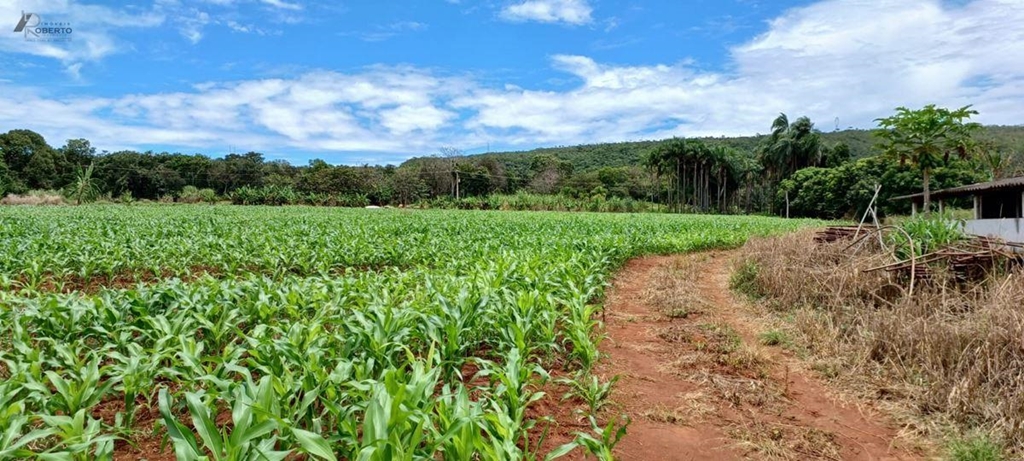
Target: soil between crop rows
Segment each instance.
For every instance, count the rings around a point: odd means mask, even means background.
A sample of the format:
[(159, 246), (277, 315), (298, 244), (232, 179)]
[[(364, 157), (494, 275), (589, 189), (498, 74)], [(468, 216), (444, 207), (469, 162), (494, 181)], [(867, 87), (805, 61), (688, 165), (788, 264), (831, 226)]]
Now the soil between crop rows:
[[(594, 372), (605, 379), (621, 375), (612, 395), (613, 404), (603, 412), (599, 422), (624, 414), (632, 419), (627, 435), (614, 450), (618, 460), (833, 459), (840, 460), (922, 460), (926, 456), (899, 447), (897, 429), (884, 417), (872, 411), (867, 403), (834, 400), (823, 383), (796, 367), (796, 359), (782, 349), (758, 345), (757, 330), (728, 286), (732, 252), (713, 252), (673, 256), (644, 257), (631, 260), (614, 279), (606, 303), (606, 338), (600, 347), (606, 355)], [(572, 440), (575, 431), (589, 431), (589, 425), (575, 411), (575, 402), (560, 400), (567, 389), (557, 384), (547, 385), (547, 397), (536, 403), (529, 414), (553, 417), (541, 454)], [(653, 278), (673, 278), (695, 307), (680, 316), (650, 302)], [(134, 446), (119, 442), (115, 459), (175, 459), (169, 443), (161, 449), (161, 437), (155, 434), (136, 439)], [(150, 428), (157, 418), (155, 411), (140, 419)], [(562, 459), (586, 459), (579, 449)], [(554, 376), (568, 376), (556, 371)]]

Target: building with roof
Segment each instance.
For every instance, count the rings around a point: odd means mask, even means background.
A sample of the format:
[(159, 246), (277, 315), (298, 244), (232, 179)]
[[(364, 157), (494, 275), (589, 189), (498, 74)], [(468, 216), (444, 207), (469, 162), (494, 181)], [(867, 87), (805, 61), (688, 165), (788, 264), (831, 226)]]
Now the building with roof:
[[(945, 201), (958, 198), (973, 198), (973, 219), (966, 222), (965, 229), (970, 234), (998, 237), (1008, 241), (1024, 242), (1024, 194), (1024, 177), (1010, 178), (935, 191), (930, 194), (931, 201), (937, 203), (940, 211), (944, 209)], [(893, 197), (893, 200), (902, 199), (911, 199), (915, 216), (923, 202), (923, 193)]]

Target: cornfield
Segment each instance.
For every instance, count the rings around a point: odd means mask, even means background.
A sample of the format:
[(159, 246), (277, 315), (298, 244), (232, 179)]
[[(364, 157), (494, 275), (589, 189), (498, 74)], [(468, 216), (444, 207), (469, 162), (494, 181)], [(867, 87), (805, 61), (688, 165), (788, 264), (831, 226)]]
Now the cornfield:
[(680, 252), (741, 245), (749, 237), (794, 229), (809, 223), (754, 217), (330, 209), (291, 207), (97, 205), (92, 207), (0, 207), (0, 459), (105, 460), (147, 438), (161, 437), (179, 460), (274, 460), (291, 459), (408, 460), (542, 459), (562, 455), (573, 446), (542, 454), (535, 442), (544, 425), (526, 410), (544, 394), (539, 390), (553, 368), (587, 371), (599, 358), (599, 303), (611, 273), (629, 258), (642, 254)]

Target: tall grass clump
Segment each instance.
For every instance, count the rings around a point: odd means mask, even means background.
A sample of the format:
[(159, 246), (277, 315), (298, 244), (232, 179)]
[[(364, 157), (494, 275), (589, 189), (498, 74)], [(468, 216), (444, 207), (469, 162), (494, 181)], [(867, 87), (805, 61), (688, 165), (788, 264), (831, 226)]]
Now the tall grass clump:
[(889, 234), (889, 243), (894, 247), (896, 255), (902, 259), (906, 259), (912, 256), (921, 256), (964, 240), (968, 237), (964, 230), (964, 220), (956, 219), (949, 213), (930, 213), (915, 216), (900, 222), (895, 226), (903, 232), (894, 232)]
[(10, 194), (0, 199), (0, 204), (5, 205), (62, 205), (66, 203), (64, 196), (60, 192), (51, 190), (31, 190), (24, 194)]
[[(792, 322), (819, 369), (869, 398), (886, 397), (883, 402), (905, 423), (925, 434), (944, 437), (958, 433), (992, 433), (1016, 456), (1024, 455), (1024, 340), (1024, 272), (992, 273), (988, 280), (967, 286), (939, 266), (927, 283), (919, 283), (912, 296), (899, 278), (887, 275), (886, 271), (865, 271), (892, 261), (892, 254), (879, 248), (862, 250), (854, 256), (845, 241), (813, 248), (812, 233), (805, 232), (774, 238), (752, 240), (738, 263), (745, 290), (765, 294), (764, 304)], [(922, 219), (903, 225), (915, 236), (916, 255), (961, 238), (956, 230)]]

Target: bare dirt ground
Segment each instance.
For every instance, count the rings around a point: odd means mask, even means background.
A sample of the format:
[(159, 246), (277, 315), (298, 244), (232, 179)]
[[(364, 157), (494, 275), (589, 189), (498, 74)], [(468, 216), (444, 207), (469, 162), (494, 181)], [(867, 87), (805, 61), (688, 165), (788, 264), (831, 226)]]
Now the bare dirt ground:
[[(871, 409), (870, 402), (839, 401), (821, 381), (800, 366), (799, 360), (782, 347), (764, 345), (755, 314), (729, 288), (732, 252), (712, 252), (687, 255), (641, 258), (630, 261), (615, 278), (606, 303), (606, 334), (600, 349), (608, 355), (595, 371), (605, 379), (621, 376), (612, 394), (613, 405), (603, 413), (604, 420), (624, 413), (633, 419), (626, 436), (614, 450), (619, 460), (726, 460), (730, 459), (825, 460), (907, 460), (931, 458), (925, 454), (901, 446), (897, 428), (888, 419)], [(545, 446), (556, 446), (571, 439), (572, 432), (587, 429), (571, 411), (572, 402), (562, 402), (562, 408), (547, 408), (558, 422)], [(584, 459), (578, 451), (567, 458)]]

